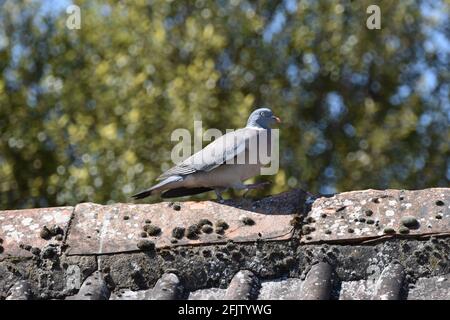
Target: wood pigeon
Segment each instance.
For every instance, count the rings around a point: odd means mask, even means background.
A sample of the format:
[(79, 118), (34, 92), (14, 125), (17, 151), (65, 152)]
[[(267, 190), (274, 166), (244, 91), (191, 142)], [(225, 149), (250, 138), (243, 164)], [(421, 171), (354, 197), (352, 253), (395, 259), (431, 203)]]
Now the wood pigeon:
[(169, 198), (192, 195), (214, 190), (219, 200), (223, 200), (220, 193), (229, 188), (240, 190), (246, 190), (259, 188), (267, 184), (267, 182), (245, 185), (244, 181), (260, 174), (261, 167), (268, 164), (262, 164), (259, 150), (265, 141), (265, 156), (270, 156), (271, 144), (271, 127), (275, 122), (280, 123), (280, 118), (276, 117), (269, 108), (259, 108), (250, 114), (246, 127), (228, 133), (216, 139), (204, 148), (165, 172), (156, 179), (162, 181), (148, 189), (133, 195), (134, 199), (141, 199), (154, 194), (160, 194), (164, 198)]

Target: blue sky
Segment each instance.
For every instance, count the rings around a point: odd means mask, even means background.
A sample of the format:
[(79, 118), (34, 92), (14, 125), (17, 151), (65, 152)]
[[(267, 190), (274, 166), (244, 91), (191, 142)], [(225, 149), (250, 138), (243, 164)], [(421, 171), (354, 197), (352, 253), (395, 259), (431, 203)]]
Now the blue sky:
[(65, 10), (69, 5), (73, 3), (72, 1), (68, 0), (36, 0), (34, 1), (42, 4), (41, 9), (41, 13), (45, 15), (50, 14), (58, 14), (62, 11), (66, 11)]

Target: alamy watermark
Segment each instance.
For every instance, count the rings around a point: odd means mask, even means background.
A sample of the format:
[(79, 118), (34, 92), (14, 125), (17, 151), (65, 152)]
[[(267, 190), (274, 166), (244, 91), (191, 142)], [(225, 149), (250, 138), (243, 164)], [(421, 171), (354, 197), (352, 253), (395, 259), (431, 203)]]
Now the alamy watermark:
[[(66, 12), (68, 16), (66, 20), (66, 27), (71, 30), (77, 29), (77, 30), (81, 29), (81, 8), (76, 5), (71, 5), (66, 8)], [(366, 19), (366, 27), (370, 30), (381, 29), (381, 8), (377, 5), (369, 5), (366, 10), (366, 13), (371, 15)]]
[(77, 30), (81, 29), (81, 10), (79, 6), (75, 5), (71, 5), (66, 8), (66, 13), (69, 15), (66, 20), (66, 27), (71, 30), (77, 29)]
[(367, 7), (366, 13), (371, 15), (367, 18), (366, 23), (366, 25), (369, 30), (377, 29), (381, 29), (381, 10), (379, 6), (377, 5), (371, 5)]
[[(209, 129), (203, 132), (202, 121), (194, 121), (194, 133), (193, 138), (188, 129), (181, 128), (174, 130), (171, 135), (171, 142), (178, 142), (173, 148), (171, 152), (171, 161), (176, 164), (186, 161), (191, 165), (198, 167), (206, 166), (213, 168), (222, 164), (241, 164), (260, 165), (260, 175), (275, 175), (279, 169), (279, 129), (263, 130), (254, 129), (252, 130), (245, 130), (237, 132), (232, 129), (227, 129), (225, 135), (218, 129)], [(202, 151), (202, 143), (212, 141), (214, 138), (214, 142), (209, 144)], [(192, 151), (192, 144), (194, 147)]]

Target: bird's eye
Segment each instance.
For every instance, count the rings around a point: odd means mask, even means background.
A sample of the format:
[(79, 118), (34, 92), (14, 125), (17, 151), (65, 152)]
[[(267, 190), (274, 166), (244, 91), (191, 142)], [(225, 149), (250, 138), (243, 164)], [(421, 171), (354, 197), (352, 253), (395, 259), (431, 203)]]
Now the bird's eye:
[(263, 111), (259, 114), (264, 117), (266, 115), (264, 111)]

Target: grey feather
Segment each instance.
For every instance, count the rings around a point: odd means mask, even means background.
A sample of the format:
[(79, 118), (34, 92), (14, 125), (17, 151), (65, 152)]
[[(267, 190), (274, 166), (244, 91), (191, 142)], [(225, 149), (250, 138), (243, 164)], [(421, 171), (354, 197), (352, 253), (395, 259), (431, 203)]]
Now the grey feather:
[(186, 175), (198, 172), (208, 172), (214, 169), (228, 161), (233, 159), (243, 152), (244, 152), (248, 144), (248, 141), (257, 135), (258, 131), (252, 128), (244, 128), (228, 133), (215, 140), (204, 148), (179, 164), (173, 167), (156, 179), (161, 180), (174, 175)]
[(137, 199), (141, 199), (146, 197), (152, 194), (152, 192), (161, 188), (171, 183), (177, 182), (182, 180), (183, 178), (180, 176), (172, 176), (168, 177), (164, 180), (148, 189), (140, 192), (132, 196), (133, 198)]

